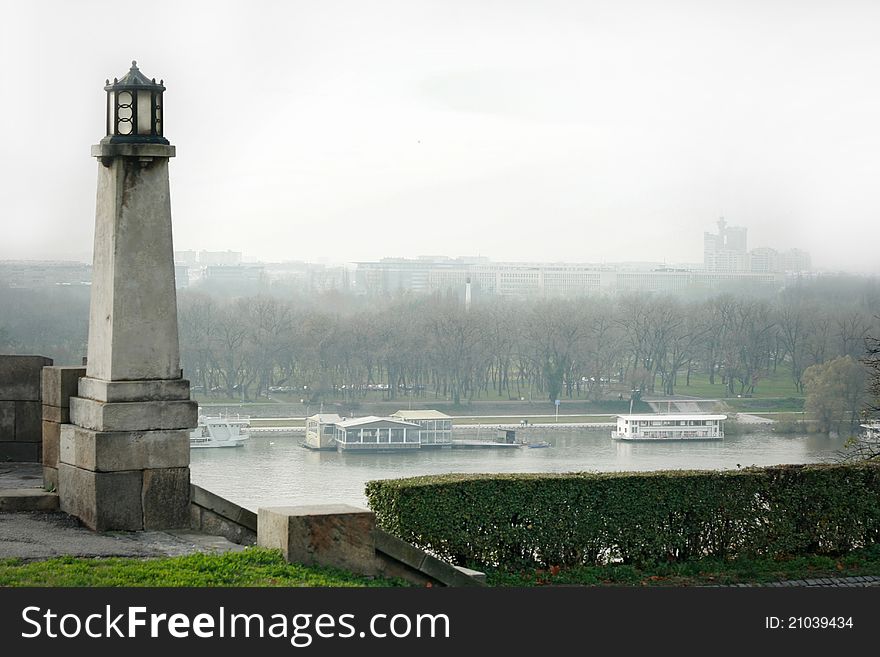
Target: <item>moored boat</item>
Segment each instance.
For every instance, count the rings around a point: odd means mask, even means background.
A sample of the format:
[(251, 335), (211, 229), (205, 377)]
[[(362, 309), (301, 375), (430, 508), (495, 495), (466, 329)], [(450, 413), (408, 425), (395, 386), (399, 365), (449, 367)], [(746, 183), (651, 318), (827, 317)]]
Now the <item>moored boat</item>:
[(197, 427), (190, 432), (190, 448), (240, 447), (249, 437), (248, 430), (250, 426), (250, 419), (246, 416), (226, 416), (222, 415), (208, 416), (200, 414)]
[(612, 433), (612, 439), (624, 441), (642, 441), (719, 440), (724, 438), (723, 421), (727, 419), (727, 415), (715, 414), (670, 414), (630, 414), (618, 416), (616, 429)]

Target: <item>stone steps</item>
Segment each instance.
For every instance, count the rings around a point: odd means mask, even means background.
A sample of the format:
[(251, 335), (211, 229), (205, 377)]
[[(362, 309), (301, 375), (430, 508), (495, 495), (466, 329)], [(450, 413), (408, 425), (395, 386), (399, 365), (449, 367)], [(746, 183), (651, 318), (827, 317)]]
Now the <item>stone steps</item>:
[(38, 488), (6, 488), (0, 490), (0, 512), (44, 512), (57, 511), (59, 507), (59, 501), (57, 493), (51, 493)]

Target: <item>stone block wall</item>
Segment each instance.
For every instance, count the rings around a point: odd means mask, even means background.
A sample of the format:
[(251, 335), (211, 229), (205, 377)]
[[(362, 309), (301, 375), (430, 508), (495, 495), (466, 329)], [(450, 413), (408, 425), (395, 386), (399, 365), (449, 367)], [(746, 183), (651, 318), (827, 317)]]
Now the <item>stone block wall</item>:
[(0, 355), (0, 461), (29, 462), (40, 463), (42, 456), (41, 394), (41, 373), (44, 366), (52, 365), (53, 360), (42, 356)]
[(257, 522), (257, 546), (280, 550), (287, 562), (336, 567), (364, 575), (403, 579), (417, 585), (472, 586), (485, 586), (485, 574), (451, 565), (375, 527), (375, 514), (368, 510), (341, 504), (288, 507), (267, 507), (258, 509)]
[(191, 485), (191, 529), (210, 535), (221, 536), (234, 543), (242, 545), (255, 545), (257, 538), (257, 515), (253, 512), (196, 485)]
[(42, 456), (44, 489), (49, 490), (57, 490), (58, 480), (58, 465), (60, 449), (60, 433), (61, 425), (70, 421), (70, 398), (77, 395), (78, 383), (79, 379), (85, 376), (86, 367), (43, 367), (41, 383), (42, 409)]

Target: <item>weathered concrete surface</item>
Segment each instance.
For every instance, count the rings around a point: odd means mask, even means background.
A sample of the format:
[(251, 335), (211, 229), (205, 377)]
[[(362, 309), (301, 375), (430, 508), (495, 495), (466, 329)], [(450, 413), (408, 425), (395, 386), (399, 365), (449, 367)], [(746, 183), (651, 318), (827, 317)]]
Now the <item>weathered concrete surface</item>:
[(45, 405), (42, 406), (42, 420), (61, 424), (70, 422), (70, 410), (69, 406), (64, 407)]
[(69, 367), (53, 366), (42, 368), (41, 387), (42, 391), (41, 400), (44, 405), (59, 407), (69, 407), (69, 398), (77, 395), (79, 377), (85, 376), (85, 367)]
[(373, 533), (373, 538), (376, 551), (382, 560), (384, 572), (390, 575), (399, 571), (394, 562), (401, 564), (426, 579), (439, 582), (447, 586), (482, 586), (485, 582), (485, 574), (477, 571), (455, 567), (392, 535), (376, 528)]
[(59, 459), (61, 424), (53, 422), (42, 421), (42, 462), (44, 466), (56, 468)]
[(143, 471), (131, 471), (102, 473), (90, 471), (61, 462), (58, 466), (58, 487), (61, 510), (77, 517), (88, 527), (97, 531), (116, 530), (136, 531), (144, 529), (142, 499)]
[(190, 472), (188, 467), (175, 468), (149, 469), (143, 471), (142, 505), (143, 511), (143, 529), (182, 529), (190, 527)]
[(41, 372), (43, 367), (52, 365), (52, 359), (41, 356), (21, 355), (1, 355), (0, 360), (0, 401), (34, 401), (39, 402), (41, 398)]
[(258, 513), (257, 545), (281, 550), (287, 562), (333, 566), (370, 576), (399, 577), (417, 585), (440, 584), (451, 586), (480, 586), (485, 583), (470, 573), (439, 560), (418, 548), (375, 528), (375, 513), (347, 505), (310, 505), (312, 506), (259, 508)]
[(190, 384), (186, 379), (131, 381), (107, 381), (86, 377), (80, 380), (78, 397), (105, 402), (160, 401), (190, 400)]
[(0, 513), (11, 512), (42, 512), (57, 511), (59, 507), (59, 500), (57, 495), (37, 488), (4, 489), (0, 494)]
[(42, 433), (41, 418), (41, 405), (39, 401), (17, 401), (15, 404), (15, 440), (22, 442), (40, 442)]
[(374, 574), (378, 568), (370, 533), (375, 525), (375, 513), (343, 504), (287, 507), (258, 508), (258, 546), (281, 549), (287, 561), (309, 565), (316, 564), (344, 568), (354, 572)]
[(178, 334), (173, 256), (172, 231), (167, 157), (158, 157), (147, 163), (132, 157), (116, 157), (99, 163), (94, 248), (92, 293), (90, 307), (87, 377), (108, 381), (164, 379), (180, 379)]
[(245, 545), (255, 545), (257, 538), (257, 515), (251, 511), (196, 485), (191, 485), (191, 504), (190, 508), (191, 529), (205, 533), (222, 536), (235, 543)]
[(88, 557), (149, 557), (178, 556), (195, 553), (218, 553), (243, 550), (244, 546), (234, 544), (221, 537), (205, 535), (188, 531), (156, 531), (97, 533), (85, 528), (74, 518), (64, 513), (0, 513), (0, 558), (18, 558), (26, 560), (44, 559), (61, 556)]
[(43, 489), (47, 491), (57, 492), (58, 484), (58, 472), (57, 465), (53, 467), (44, 465), (42, 468), (42, 473)]
[(60, 461), (84, 469), (101, 472), (166, 468), (186, 468), (190, 461), (189, 430), (160, 431), (98, 432), (71, 424), (61, 425)]
[(76, 397), (70, 399), (71, 422), (82, 427), (99, 431), (134, 431), (188, 429), (196, 427), (198, 422), (198, 404), (193, 401), (163, 401), (117, 402), (107, 403)]
[(0, 442), (15, 441), (15, 401), (0, 401)]
[(41, 456), (41, 444), (37, 442), (2, 442), (0, 445), (0, 460), (10, 462), (30, 462), (39, 464)]
[(20, 488), (34, 488), (39, 489), (41, 486), (41, 468), (39, 463), (27, 462), (11, 462), (7, 463), (0, 463), (0, 490)]

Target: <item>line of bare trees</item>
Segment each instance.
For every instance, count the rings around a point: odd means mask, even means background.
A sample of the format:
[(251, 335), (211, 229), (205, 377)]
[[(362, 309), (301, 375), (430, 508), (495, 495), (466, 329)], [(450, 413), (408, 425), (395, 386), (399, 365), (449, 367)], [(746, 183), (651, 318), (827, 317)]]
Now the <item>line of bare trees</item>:
[(485, 300), (465, 310), (459, 299), (439, 296), (324, 302), (319, 299), (288, 301), (269, 296), (245, 297), (228, 301), (191, 291), (180, 296), (180, 329), (183, 367), (195, 386), (225, 397), (251, 399), (278, 389), (297, 391), (310, 401), (332, 396), (355, 400), (373, 390), (382, 390), (389, 399), (402, 395), (433, 395), (459, 402), (488, 397), (519, 399), (603, 398), (612, 383), (615, 391), (634, 389), (649, 393), (685, 394), (693, 376), (724, 384), (729, 394), (751, 395), (769, 374), (781, 369), (790, 375), (793, 388), (803, 393), (806, 368), (840, 356), (865, 357), (867, 336), (879, 334), (875, 313), (861, 300), (822, 299), (791, 290), (773, 301), (729, 296), (687, 302), (676, 298), (640, 295), (605, 298), (537, 300)]
[[(307, 296), (258, 294), (230, 299), (194, 290), (179, 293), (181, 360), (187, 377), (207, 393), (229, 398), (254, 399), (280, 388), (309, 400), (333, 397), (355, 400), (376, 389), (391, 399), (402, 395), (435, 396), (461, 402), (482, 397), (545, 400), (571, 398), (594, 399), (635, 389), (648, 393), (687, 394), (693, 377), (724, 384), (729, 394), (752, 395), (770, 373), (780, 371), (791, 377), (792, 388), (804, 392), (806, 369), (844, 355), (860, 361), (866, 354), (866, 337), (879, 335), (880, 285), (870, 279), (820, 280), (789, 288), (773, 298), (721, 295), (699, 300), (643, 295), (570, 299), (477, 299), (467, 312), (460, 298), (449, 295), (373, 298), (340, 293)], [(60, 364), (78, 364), (85, 353), (89, 290), (65, 289), (26, 290), (0, 287), (0, 353), (44, 353)]]

